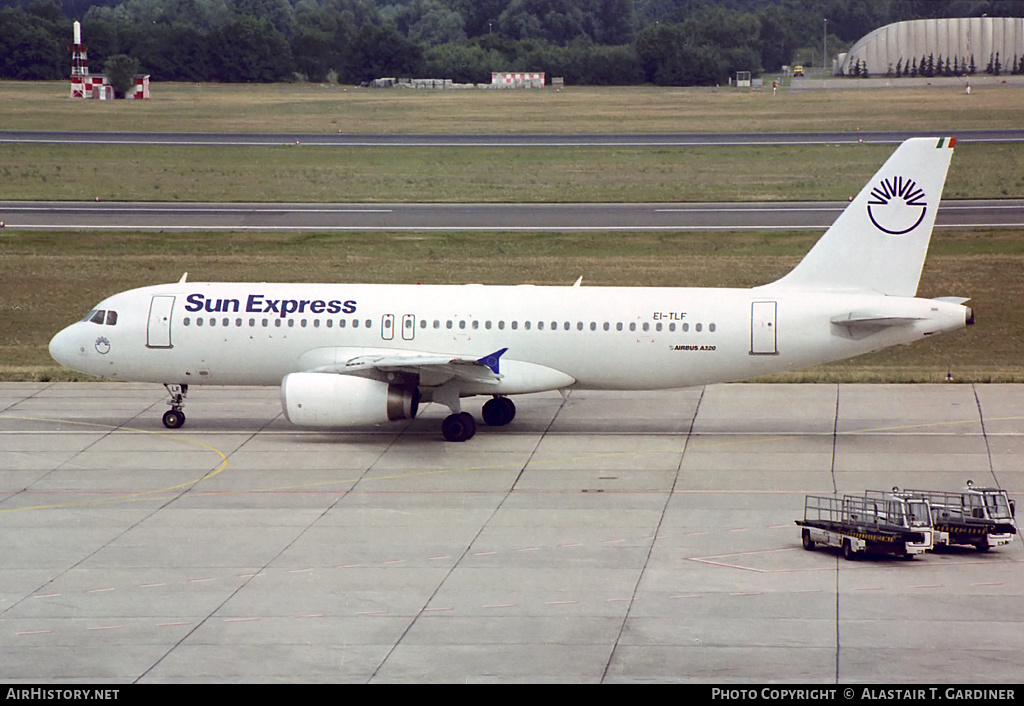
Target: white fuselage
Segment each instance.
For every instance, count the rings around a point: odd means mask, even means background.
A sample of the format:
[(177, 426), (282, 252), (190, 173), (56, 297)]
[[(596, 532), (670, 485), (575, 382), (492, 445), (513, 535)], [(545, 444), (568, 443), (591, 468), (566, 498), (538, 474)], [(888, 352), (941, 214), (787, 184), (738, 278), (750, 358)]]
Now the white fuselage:
[(926, 300), (915, 297), (955, 139), (913, 137), (901, 144), (791, 273), (774, 282), (755, 289), (662, 288), (225, 283), (176, 283), (127, 291), (105, 299), (82, 321), (62, 330), (50, 341), (51, 356), (68, 367), (104, 378), (165, 383), (172, 398), (163, 423), (173, 429), (185, 423), (182, 408), (189, 384), (281, 385), (283, 411), (293, 423), (314, 426), (346, 426), (414, 418), (420, 401), (440, 402), (452, 412), (441, 425), (445, 440), (464, 441), (476, 432), (472, 415), (461, 411), (461, 397), (492, 395), (481, 411), (487, 426), (504, 426), (516, 416), (509, 395), (571, 388), (620, 390), (663, 389), (752, 378), (863, 354), (974, 323), (965, 299)]
[[(745, 379), (858, 355), (964, 326), (967, 308), (945, 301), (851, 293), (812, 293), (765, 288), (741, 289), (485, 286), (222, 283), (185, 283), (145, 287), (114, 295), (97, 305), (97, 310), (116, 312), (116, 324), (84, 320), (61, 331), (51, 342), (52, 355), (66, 366), (103, 378), (164, 383), (235, 385), (278, 385), (286, 374), (339, 364), (361, 355), (381, 352), (481, 356), (506, 347), (499, 386), (460, 386), (459, 395), (510, 394), (568, 387), (596, 389), (657, 389)], [(854, 329), (834, 322), (860, 310), (911, 320), (901, 325)]]

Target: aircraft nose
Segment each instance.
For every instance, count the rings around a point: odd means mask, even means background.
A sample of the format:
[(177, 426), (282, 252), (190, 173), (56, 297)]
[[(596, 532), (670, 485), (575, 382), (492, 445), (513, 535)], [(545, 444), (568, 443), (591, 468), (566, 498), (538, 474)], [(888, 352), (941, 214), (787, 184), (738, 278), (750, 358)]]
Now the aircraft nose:
[(51, 340), (49, 344), (49, 351), (52, 358), (66, 367), (74, 368), (76, 361), (80, 361), (85, 356), (85, 350), (74, 330), (76, 326), (70, 326), (57, 333)]

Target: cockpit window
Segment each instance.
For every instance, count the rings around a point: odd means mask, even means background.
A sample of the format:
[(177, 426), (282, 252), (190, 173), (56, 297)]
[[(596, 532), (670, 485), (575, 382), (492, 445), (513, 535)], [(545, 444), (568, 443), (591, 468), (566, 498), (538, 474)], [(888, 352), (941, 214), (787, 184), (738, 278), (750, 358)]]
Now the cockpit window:
[(93, 323), (103, 325), (116, 325), (118, 316), (116, 310), (94, 310), (88, 313), (83, 320)]

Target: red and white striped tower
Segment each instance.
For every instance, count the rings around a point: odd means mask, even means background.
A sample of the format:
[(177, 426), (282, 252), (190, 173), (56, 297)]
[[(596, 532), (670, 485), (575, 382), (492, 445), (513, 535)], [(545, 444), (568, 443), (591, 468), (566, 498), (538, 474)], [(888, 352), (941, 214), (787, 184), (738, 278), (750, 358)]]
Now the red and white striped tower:
[(85, 98), (85, 78), (89, 73), (87, 59), (87, 47), (81, 43), (81, 29), (79, 21), (74, 21), (73, 26), (73, 43), (70, 48), (72, 55), (71, 82), (71, 98)]

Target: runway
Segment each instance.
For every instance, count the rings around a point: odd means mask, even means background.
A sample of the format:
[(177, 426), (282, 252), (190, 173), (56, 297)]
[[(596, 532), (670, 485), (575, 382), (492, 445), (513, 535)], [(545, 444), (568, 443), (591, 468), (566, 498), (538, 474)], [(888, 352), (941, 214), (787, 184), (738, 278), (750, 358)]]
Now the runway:
[[(116, 132), (0, 130), (0, 144), (100, 144), (186, 146), (263, 146), (300, 145), (326, 147), (444, 147), (499, 148), (716, 146), (816, 145), (853, 143), (898, 144), (909, 138), (936, 135), (934, 130), (812, 132), (680, 133), (591, 133), (555, 134), (533, 133), (509, 134), (389, 134), (317, 133)], [(1019, 142), (1024, 140), (1024, 129), (984, 129), (980, 130), (958, 130), (951, 133), (961, 142)]]
[[(849, 203), (845, 202), (733, 203), (555, 204), (195, 204), (115, 202), (0, 202), (0, 221), (9, 229), (60, 231), (65, 230), (230, 231), (445, 231), (498, 231), (503, 232), (656, 230), (660, 231), (769, 230), (826, 230)], [(1017, 199), (999, 200), (950, 200), (941, 202), (935, 225), (940, 228), (1024, 228), (1024, 201)]]
[(0, 676), (3, 683), (398, 682), (1003, 683), (1018, 683), (1024, 643), (1022, 541), (984, 553), (960, 549), (907, 561), (879, 558), (848, 562), (829, 550), (804, 551), (796, 525), (806, 493), (854, 492), (893, 486), (957, 490), (968, 478), (1024, 496), (1022, 387), (1014, 385), (720, 385), (671, 392), (542, 394), (518, 398), (519, 415), (509, 427), (482, 430), (467, 443), (444, 443), (436, 430), (445, 412), (431, 405), (412, 423), (341, 432), (299, 430), (282, 419), (277, 388), (192, 388), (186, 427), (171, 433), (160, 425), (165, 395), (161, 386), (108, 383), (2, 383), (0, 391)]
[[(828, 227), (849, 202), (588, 204), (584, 203), (500, 203), (492, 204), (354, 203), (314, 204), (0, 201), (0, 224), (11, 229), (58, 231), (64, 230), (233, 231), (500, 231), (505, 232), (655, 230), (661, 231), (768, 230), (821, 230)], [(863, 143), (896, 145), (909, 138), (935, 133), (912, 131), (750, 133), (582, 134), (474, 134), (180, 133), (40, 131), (0, 130), (0, 144), (105, 144), (187, 146), (263, 146), (299, 144), (315, 148), (380, 147), (546, 148), (608, 146), (753, 146)], [(940, 205), (936, 225), (941, 228), (1024, 228), (1024, 204), (1018, 199), (963, 201), (947, 200)], [(962, 142), (1012, 143), (1024, 140), (1023, 129), (958, 130), (955, 137)]]

